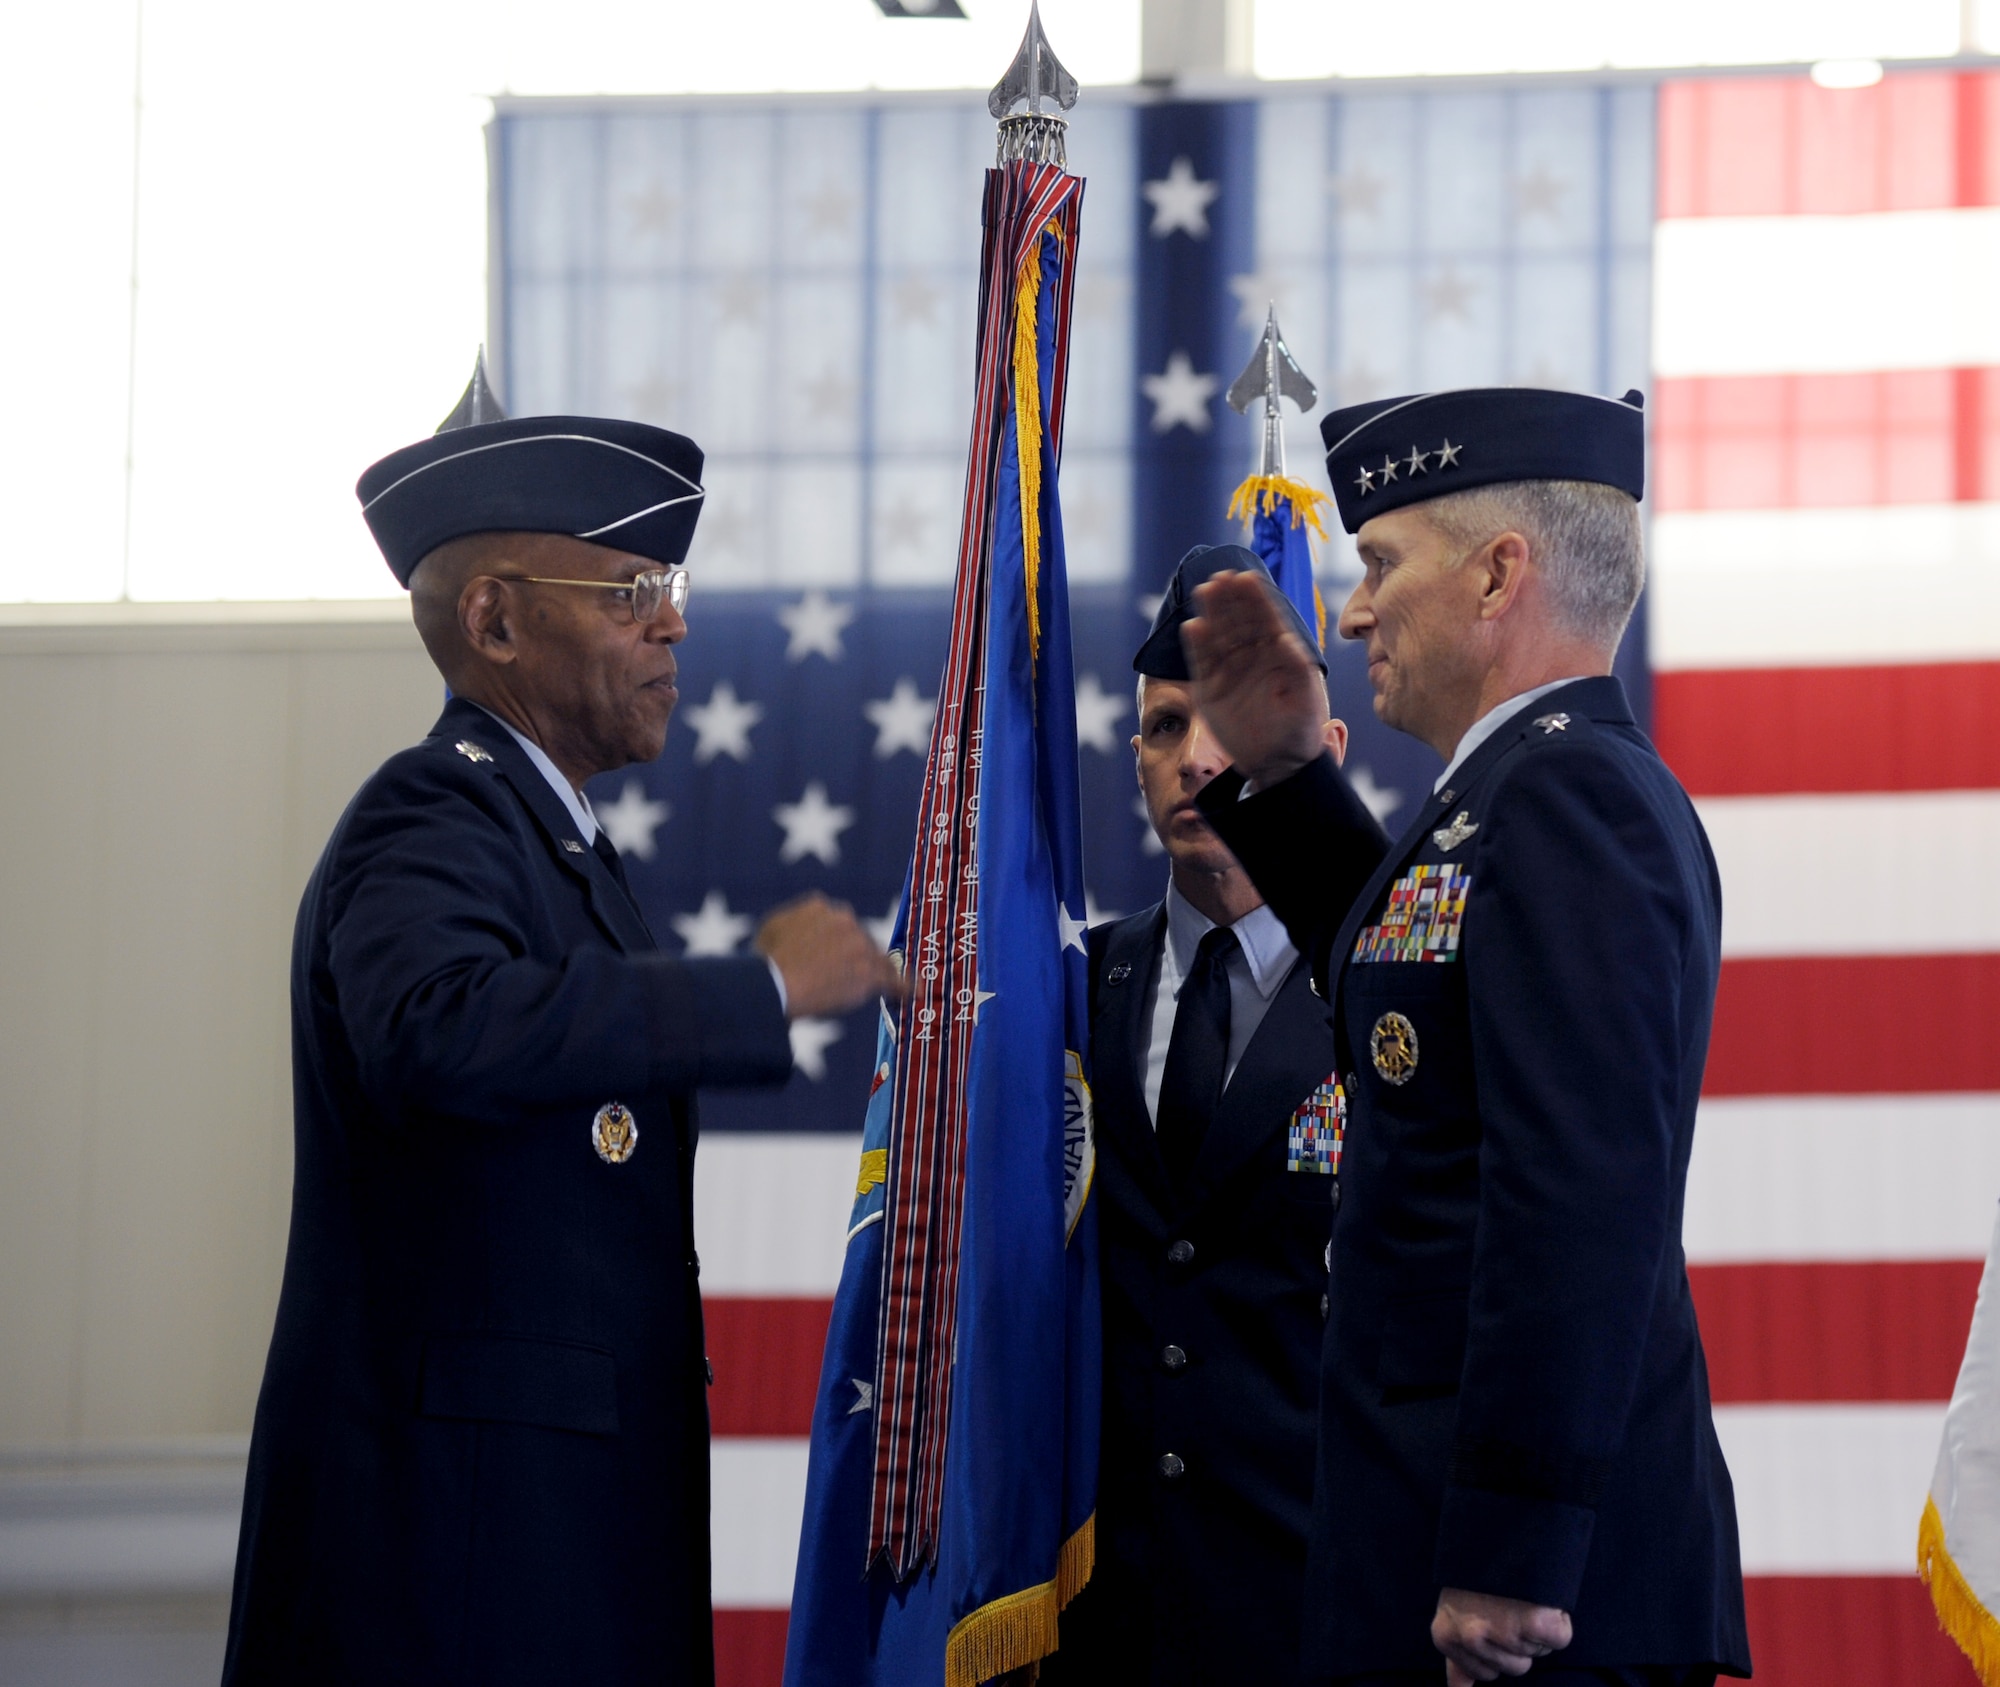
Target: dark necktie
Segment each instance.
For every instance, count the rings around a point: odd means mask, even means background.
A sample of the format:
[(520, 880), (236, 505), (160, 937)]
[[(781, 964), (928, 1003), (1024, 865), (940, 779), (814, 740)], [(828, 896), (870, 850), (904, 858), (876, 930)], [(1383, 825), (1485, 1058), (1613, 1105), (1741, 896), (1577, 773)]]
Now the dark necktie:
[(636, 904), (618, 850), (612, 844), (604, 830), (600, 827), (595, 834), (592, 845), (593, 850), (626, 896)]
[(1179, 995), (1158, 1104), (1157, 1134), (1172, 1186), (1184, 1193), (1190, 1184), (1196, 1156), (1224, 1089), (1231, 1011), (1227, 961), (1240, 947), (1235, 933), (1227, 927), (1214, 927), (1202, 937)]

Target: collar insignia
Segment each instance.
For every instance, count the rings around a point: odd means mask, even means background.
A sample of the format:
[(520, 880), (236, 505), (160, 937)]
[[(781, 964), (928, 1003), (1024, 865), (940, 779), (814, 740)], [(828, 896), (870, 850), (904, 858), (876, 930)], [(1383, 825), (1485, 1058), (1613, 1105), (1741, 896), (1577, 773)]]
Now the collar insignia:
[(1449, 852), (1470, 838), (1478, 829), (1478, 823), (1474, 822), (1467, 811), (1461, 811), (1447, 826), (1433, 831), (1432, 836), (1433, 842), (1440, 850)]
[(456, 743), (455, 750), (473, 763), (489, 762), (493, 761), (492, 754), (480, 745), (470, 740), (461, 740)]
[(1540, 727), (1546, 736), (1566, 729), (1572, 718), (1566, 713), (1552, 713), (1535, 718), (1531, 724)]

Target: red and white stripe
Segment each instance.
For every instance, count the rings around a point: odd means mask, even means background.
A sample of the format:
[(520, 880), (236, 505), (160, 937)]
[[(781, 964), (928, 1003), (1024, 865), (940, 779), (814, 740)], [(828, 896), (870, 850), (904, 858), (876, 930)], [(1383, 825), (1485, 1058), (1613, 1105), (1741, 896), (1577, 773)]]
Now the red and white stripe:
[(1685, 1237), (1722, 1437), (1736, 1485), (1758, 1681), (1777, 1687), (1925, 1687), (1974, 1679), (1936, 1624), (1914, 1570), (1915, 1535), (2000, 1193), (2000, 697), (2000, 76), (1895, 74), (1867, 91), (1825, 92), (1804, 79), (1683, 82), (1662, 94), (1656, 271), (1651, 633), (1657, 741), (1702, 810), (1724, 881), (1724, 973), (1688, 1192)]

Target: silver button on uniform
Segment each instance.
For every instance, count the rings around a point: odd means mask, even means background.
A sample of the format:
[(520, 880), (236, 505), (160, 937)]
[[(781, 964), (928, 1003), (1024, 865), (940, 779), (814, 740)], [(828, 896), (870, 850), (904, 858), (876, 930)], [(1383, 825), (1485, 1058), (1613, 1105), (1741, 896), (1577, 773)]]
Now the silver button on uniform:
[(1168, 1249), (1166, 1256), (1169, 1262), (1175, 1265), (1184, 1266), (1190, 1263), (1194, 1256), (1194, 1248), (1192, 1243), (1184, 1239), (1173, 1241)]
[(1162, 1350), (1162, 1363), (1169, 1372), (1177, 1372), (1186, 1367), (1189, 1358), (1182, 1347), (1170, 1343)]
[(1162, 1477), (1168, 1480), (1177, 1480), (1183, 1475), (1186, 1467), (1184, 1461), (1179, 1455), (1170, 1452), (1162, 1455), (1159, 1461), (1159, 1467)]

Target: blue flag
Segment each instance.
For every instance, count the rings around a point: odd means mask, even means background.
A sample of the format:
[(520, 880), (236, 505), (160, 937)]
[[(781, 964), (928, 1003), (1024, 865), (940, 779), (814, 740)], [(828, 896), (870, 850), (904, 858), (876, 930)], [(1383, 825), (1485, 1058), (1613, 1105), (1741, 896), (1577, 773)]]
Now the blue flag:
[(1097, 1301), (1087, 1036), (1087, 975), (1074, 690), (1064, 552), (1056, 481), (1080, 182), (1055, 166), (1015, 162), (988, 175), (977, 401), (951, 641), (933, 725), (914, 857), (895, 931), (910, 997), (883, 1012), (846, 1255), (816, 1400), (804, 1521), (786, 1658), (786, 1687), (971, 1687), (1055, 1650), (1058, 1612), (1091, 1573), (1099, 1406)]
[(1227, 512), (1232, 519), (1248, 518), (1251, 524), (1250, 547), (1265, 564), (1281, 592), (1291, 601), (1308, 627), (1314, 628), (1322, 651), (1326, 642), (1326, 612), (1314, 579), (1309, 532), (1327, 537), (1316, 506), (1330, 501), (1324, 493), (1278, 472), (1251, 476), (1236, 489)]

